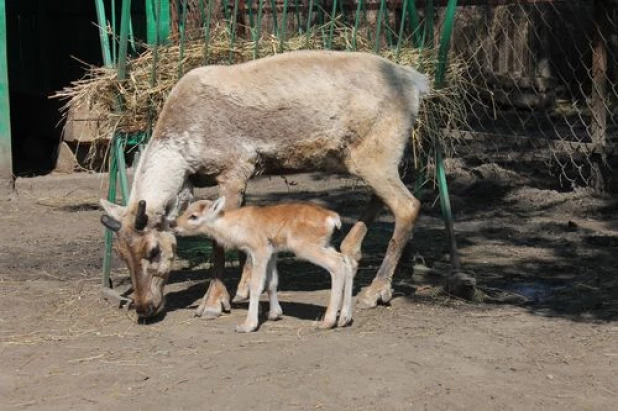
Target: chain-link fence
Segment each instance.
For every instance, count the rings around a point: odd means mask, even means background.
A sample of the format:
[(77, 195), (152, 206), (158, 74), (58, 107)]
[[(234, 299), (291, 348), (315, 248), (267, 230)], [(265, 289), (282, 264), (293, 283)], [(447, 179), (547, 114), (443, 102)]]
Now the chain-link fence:
[[(520, 161), (529, 156), (547, 163), (565, 185), (603, 185), (602, 172), (608, 169), (608, 159), (615, 159), (618, 134), (618, 0), (460, 0), (456, 10), (445, 86), (457, 91), (448, 95), (453, 104), (441, 104), (429, 119), (454, 148), (469, 143), (490, 160)], [(146, 60), (144, 87), (135, 84), (134, 100), (155, 101), (154, 92), (169, 89), (176, 79), (192, 66), (204, 64), (229, 64), (299, 48), (325, 48), (374, 52), (404, 64), (413, 64), (433, 74), (443, 56), (439, 51), (451, 22), (447, 14), (449, 0), (170, 0), (170, 41), (132, 61), (132, 78), (139, 79), (139, 61)], [(126, 95), (125, 85), (119, 90)], [(166, 93), (156, 97), (162, 101)]]
[[(565, 185), (603, 185), (602, 171), (608, 169), (607, 159), (615, 156), (618, 137), (618, 0), (526, 0), (472, 1), (460, 0), (458, 6), (452, 42), (451, 57), (467, 62), (464, 76), (469, 85), (465, 100), (466, 122), (443, 122), (450, 125), (444, 131), (458, 142), (470, 141), (483, 146), (485, 154), (520, 161), (523, 156), (545, 161)], [(428, 48), (438, 47), (444, 23), (446, 1), (298, 0), (173, 0), (171, 8), (176, 10), (176, 21), (183, 22), (183, 12), (187, 33), (200, 33), (210, 12), (211, 21), (226, 21), (238, 39), (256, 39), (256, 34), (283, 37), (301, 33), (316, 25), (328, 25), (335, 17), (341, 26), (369, 29), (377, 48), (394, 48), (406, 43)], [(182, 24), (177, 23), (171, 32), (179, 32)]]
[(571, 1), (501, 2), (508, 4), (499, 6), (471, 6), (459, 8), (452, 48), (454, 54), (463, 56), (467, 62), (467, 74), (472, 86), (467, 96), (468, 120), (466, 130), (450, 130), (460, 137), (476, 142), (482, 141), (486, 152), (516, 162), (529, 155), (545, 161), (565, 185), (594, 185), (601, 189), (603, 182), (603, 171), (608, 169), (607, 159), (615, 158), (618, 136), (618, 2), (606, 0), (569, 0)]

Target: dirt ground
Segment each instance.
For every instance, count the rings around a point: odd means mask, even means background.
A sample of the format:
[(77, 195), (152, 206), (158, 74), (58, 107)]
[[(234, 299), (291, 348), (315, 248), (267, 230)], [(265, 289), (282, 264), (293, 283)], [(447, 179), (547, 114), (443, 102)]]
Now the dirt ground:
[[(410, 248), (395, 279), (396, 296), (391, 305), (356, 311), (352, 327), (319, 332), (314, 326), (323, 314), (328, 297), (328, 274), (287, 257), (280, 263), (283, 321), (264, 323), (256, 334), (235, 334), (234, 327), (246, 314), (246, 303), (233, 308), (231, 313), (211, 322), (192, 315), (206, 288), (208, 249), (204, 241), (181, 241), (177, 266), (168, 288), (168, 309), (160, 321), (138, 325), (134, 312), (121, 310), (100, 297), (100, 273), (103, 238), (98, 201), (107, 186), (103, 176), (83, 174), (18, 179), (18, 196), (1, 202), (0, 245), (0, 409), (106, 409), (317, 410), (499, 409), (614, 410), (618, 396), (618, 272), (617, 263), (618, 229), (616, 196), (596, 196), (585, 190), (559, 191), (540, 170), (514, 171), (495, 164), (475, 165), (461, 160), (448, 163), (458, 239), (464, 271), (476, 277), (480, 288), (475, 302), (466, 302), (442, 293), (439, 286), (448, 268), (448, 249), (434, 191), (428, 189), (422, 197), (424, 207)], [(261, 178), (251, 183), (248, 194), (249, 203), (268, 203), (290, 198), (322, 200), (343, 215), (347, 229), (368, 195), (363, 186), (345, 177), (303, 176)], [(369, 232), (354, 293), (373, 279), (392, 229), (392, 221), (386, 212)], [(127, 270), (115, 259), (112, 277), (119, 288), (127, 287)], [(238, 264), (231, 264), (226, 282), (233, 292), (239, 276)], [(215, 191), (203, 190), (199, 196), (209, 196)]]

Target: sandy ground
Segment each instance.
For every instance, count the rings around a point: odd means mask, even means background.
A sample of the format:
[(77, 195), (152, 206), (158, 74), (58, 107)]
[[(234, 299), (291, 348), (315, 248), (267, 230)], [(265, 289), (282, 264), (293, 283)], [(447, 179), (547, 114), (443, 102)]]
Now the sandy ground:
[[(192, 315), (206, 287), (208, 248), (196, 242), (180, 243), (178, 267), (168, 286), (168, 310), (160, 322), (137, 324), (134, 312), (121, 310), (100, 298), (100, 269), (104, 242), (97, 200), (105, 190), (105, 178), (95, 175), (50, 176), (17, 180), (19, 196), (1, 202), (0, 231), (4, 232), (0, 253), (0, 409), (115, 409), (310, 410), (419, 409), (616, 410), (618, 395), (618, 271), (615, 258), (618, 241), (617, 205), (611, 196), (595, 196), (585, 190), (560, 191), (538, 178), (538, 173), (516, 173), (494, 165), (473, 166), (452, 161), (450, 171), (459, 243), (464, 270), (477, 278), (480, 291), (476, 302), (465, 302), (441, 293), (439, 285), (448, 267), (448, 250), (434, 192), (423, 194), (424, 207), (410, 250), (395, 280), (396, 297), (391, 305), (356, 311), (352, 327), (319, 332), (314, 326), (323, 314), (328, 297), (328, 274), (310, 265), (285, 257), (280, 266), (283, 321), (264, 323), (256, 334), (236, 334), (233, 327), (246, 316), (246, 303), (235, 306), (230, 314), (210, 322)], [(265, 203), (288, 199), (320, 199), (343, 215), (348, 228), (367, 196), (365, 188), (350, 179), (305, 175), (287, 178), (263, 178), (250, 183), (247, 202)], [(386, 212), (374, 225), (366, 242), (355, 291), (373, 279), (393, 226)], [(115, 259), (113, 277), (120, 288), (127, 285), (127, 270)], [(231, 266), (226, 283), (233, 291), (239, 276), (238, 265)]]

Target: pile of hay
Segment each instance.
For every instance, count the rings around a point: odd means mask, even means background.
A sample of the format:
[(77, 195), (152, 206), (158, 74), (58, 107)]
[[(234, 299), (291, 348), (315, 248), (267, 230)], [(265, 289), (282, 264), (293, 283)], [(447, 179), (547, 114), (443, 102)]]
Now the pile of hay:
[[(131, 133), (150, 131), (170, 90), (182, 75), (191, 69), (206, 64), (232, 64), (252, 60), (256, 54), (258, 58), (276, 54), (281, 50), (279, 40), (273, 36), (263, 36), (257, 43), (237, 38), (231, 46), (229, 31), (222, 25), (211, 30), (210, 41), (207, 48), (203, 39), (190, 41), (185, 44), (182, 51), (178, 41), (172, 41), (169, 45), (159, 46), (156, 50), (150, 49), (128, 62), (128, 79), (119, 82), (115, 68), (91, 67), (83, 79), (73, 82), (70, 87), (56, 93), (54, 97), (66, 99), (65, 113), (72, 107), (89, 108), (97, 119), (98, 125), (96, 135), (89, 140), (108, 140), (114, 132)], [(465, 121), (466, 115), (463, 96), (468, 85), (463, 79), (466, 64), (452, 57), (447, 70), (445, 86), (439, 90), (433, 90), (429, 98), (425, 100), (417, 129), (412, 137), (416, 155), (425, 147), (423, 140), (442, 135), (437, 130), (445, 127), (456, 128)], [(418, 68), (433, 78), (436, 66), (437, 49), (419, 49), (403, 47), (398, 51), (384, 46), (380, 55), (392, 61)], [(324, 49), (329, 28), (317, 27), (310, 32), (293, 37), (284, 42), (283, 51), (306, 49)], [(352, 50), (353, 29), (338, 24), (335, 30), (330, 48), (334, 50)], [(357, 31), (356, 41), (357, 51), (373, 52), (374, 44), (367, 31)], [(123, 108), (118, 111), (119, 103)]]

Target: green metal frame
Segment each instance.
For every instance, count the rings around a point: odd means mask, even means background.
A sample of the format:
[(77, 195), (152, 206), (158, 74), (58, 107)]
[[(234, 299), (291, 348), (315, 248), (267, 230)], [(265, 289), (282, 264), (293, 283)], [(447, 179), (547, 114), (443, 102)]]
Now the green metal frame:
[[(382, 31), (385, 35), (388, 47), (395, 47), (397, 59), (404, 39), (404, 27), (411, 33), (411, 40), (416, 48), (434, 47), (434, 23), (435, 9), (433, 0), (425, 1), (425, 17), (421, 23), (414, 0), (404, 0), (402, 14), (396, 45), (393, 39), (394, 31), (389, 25), (386, 1), (381, 0), (374, 41), (374, 53), (380, 53)], [(105, 11), (102, 0), (95, 0), (100, 31), (102, 52), (105, 66), (117, 68), (119, 80), (123, 80), (127, 74), (127, 49), (129, 43), (133, 45), (130, 14), (131, 0), (123, 0), (118, 48), (110, 47), (109, 34), (106, 29)], [(124, 154), (127, 146), (137, 146), (139, 150), (149, 137), (150, 132), (135, 135), (117, 134), (113, 136), (110, 146), (109, 181), (108, 200), (114, 203), (117, 199), (117, 186), (120, 185), (122, 203), (126, 204), (129, 197), (129, 189)], [(435, 162), (441, 209), (449, 242), (452, 268), (456, 271), (460, 271), (460, 262), (454, 232), (454, 221), (451, 208), (444, 164), (444, 149), (439, 138), (433, 134), (431, 151)], [(168, 40), (170, 28), (169, 0), (146, 0), (148, 42), (153, 46), (153, 62), (150, 85), (155, 86), (157, 64), (158, 46)], [(448, 0), (440, 39), (434, 84), (435, 88), (442, 88), (445, 82), (451, 36), (456, 14), (457, 0)], [(247, 0), (251, 34), (254, 45), (253, 59), (259, 58), (258, 45), (261, 36), (262, 14), (265, 0)], [(332, 48), (336, 20), (342, 6), (340, 0), (333, 0), (327, 31), (324, 24), (324, 11), (319, 7), (317, 11), (321, 25), (324, 48)], [(228, 62), (233, 63), (233, 48), (235, 44), (236, 26), (239, 10), (239, 0), (223, 0), (224, 11), (231, 44)], [(211, 18), (214, 0), (199, 0), (200, 12), (205, 21), (204, 30), (204, 63), (208, 65)], [(288, 16), (289, 0), (284, 0), (283, 6), (282, 21), (278, 21), (276, 12), (273, 16), (273, 33), (277, 36), (279, 53), (284, 51)], [(110, 272), (112, 251), (112, 232), (106, 229), (103, 268), (103, 286), (106, 291), (111, 290)], [(352, 33), (351, 49), (355, 50), (357, 45), (356, 36), (361, 20), (366, 20), (366, 1), (359, 0)], [(181, 21), (179, 25), (181, 54), (184, 48), (187, 1), (182, 1)], [(309, 7), (306, 19), (306, 41), (309, 41), (312, 16), (314, 12), (314, 0), (309, 0)], [(418, 171), (414, 194), (419, 193), (423, 185), (423, 164)], [(258, 4), (258, 16), (254, 19), (253, 2)], [(296, 15), (292, 14), (292, 18), (301, 21), (295, 0)], [(183, 73), (182, 58), (178, 68), (179, 78)], [(122, 110), (122, 101), (118, 101), (118, 110)], [(428, 121), (435, 121), (431, 112)], [(112, 19), (112, 28), (115, 33), (115, 23)], [(155, 119), (151, 118), (151, 130)], [(233, 5), (231, 12), (228, 5)], [(271, 0), (273, 8), (275, 3)]]
[(14, 187), (14, 180), (12, 168), (12, 147), (11, 136), (10, 113), (8, 70), (6, 32), (6, 24), (5, 1), (0, 0), (0, 195), (5, 191), (13, 191)]

